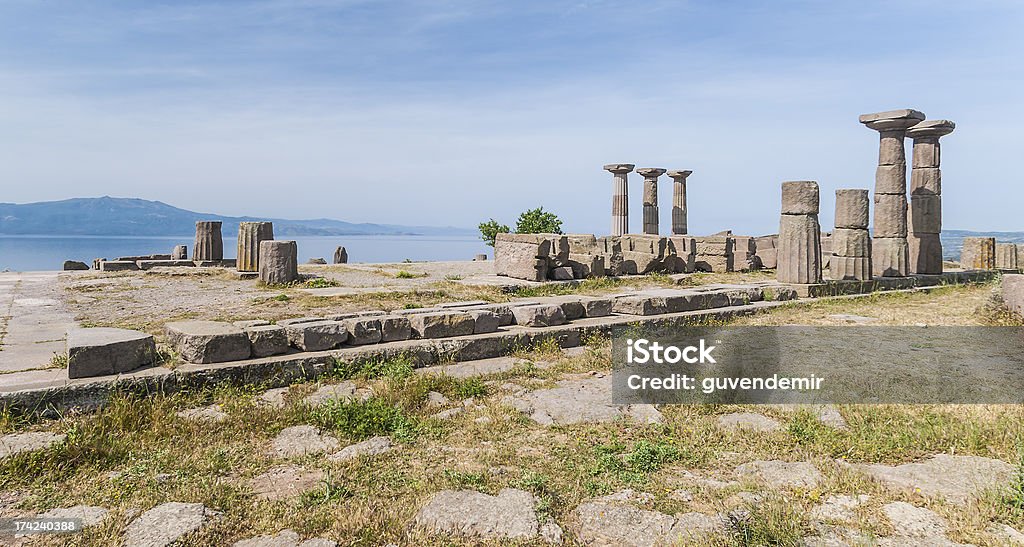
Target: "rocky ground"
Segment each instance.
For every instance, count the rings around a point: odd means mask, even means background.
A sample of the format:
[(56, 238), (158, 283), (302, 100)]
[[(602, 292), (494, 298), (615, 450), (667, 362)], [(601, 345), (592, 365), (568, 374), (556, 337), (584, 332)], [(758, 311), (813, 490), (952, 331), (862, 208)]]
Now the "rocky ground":
[[(1024, 410), (1008, 406), (896, 406), (782, 407), (610, 406), (608, 342), (594, 338), (587, 347), (563, 351), (552, 346), (487, 363), (452, 364), (429, 371), (414, 371), (403, 359), (342, 370), (322, 382), (266, 391), (256, 386), (117, 400), (98, 414), (32, 422), (0, 415), (0, 515), (78, 516), (89, 525), (83, 535), (0, 539), (34, 545), (261, 545), (448, 545), (452, 544), (731, 545), (1003, 545), (1024, 542), (1024, 465), (1020, 456)], [(865, 301), (835, 301), (788, 305), (769, 314), (738, 319), (737, 324), (850, 323), (1008, 324), (989, 304), (991, 286), (943, 288), (931, 294), (880, 295)]]

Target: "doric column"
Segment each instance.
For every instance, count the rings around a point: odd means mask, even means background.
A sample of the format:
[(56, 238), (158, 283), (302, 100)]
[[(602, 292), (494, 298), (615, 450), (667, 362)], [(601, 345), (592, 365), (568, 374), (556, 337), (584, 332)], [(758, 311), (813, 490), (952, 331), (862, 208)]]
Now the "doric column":
[(686, 185), (687, 177), (693, 172), (690, 170), (672, 170), (667, 172), (668, 176), (673, 179), (672, 232), (673, 235), (683, 235), (687, 234), (687, 214)]
[(612, 203), (612, 218), (611, 235), (618, 236), (628, 233), (629, 229), (628, 224), (628, 173), (632, 172), (635, 166), (634, 164), (609, 164), (602, 166), (604, 170), (611, 172), (614, 176)]
[(907, 238), (906, 160), (904, 142), (906, 130), (924, 119), (924, 114), (915, 110), (904, 109), (861, 115), (858, 120), (868, 127), (880, 132), (879, 158), (875, 184), (874, 238), (872, 244), (872, 263), (874, 276), (904, 277), (909, 273), (909, 254)]
[(869, 192), (865, 189), (836, 189), (835, 228), (832, 235), (832, 254), (829, 267), (831, 278), (837, 280), (868, 280), (872, 278), (871, 265), (871, 239), (868, 231), (869, 215)]
[(660, 168), (643, 168), (637, 169), (637, 173), (644, 177), (643, 196), (643, 234), (657, 235), (659, 231), (658, 190), (657, 188), (658, 178), (667, 171)]
[(939, 138), (952, 132), (955, 128), (955, 123), (947, 120), (925, 120), (907, 130), (906, 136), (913, 139), (912, 171), (910, 188), (909, 229), (908, 238), (911, 273), (930, 274), (942, 274), (942, 248), (940, 239), (941, 225), (941, 179)]
[(821, 283), (821, 267), (822, 261), (820, 237), (820, 226), (818, 221), (819, 203), (819, 189), (816, 181), (791, 181), (782, 183), (782, 202), (778, 252), (777, 279), (784, 283), (808, 284)]
[(176, 245), (173, 249), (171, 256), (172, 260), (187, 260), (188, 250), (187, 245)]
[(259, 274), (261, 281), (268, 285), (277, 285), (291, 283), (299, 278), (297, 268), (297, 245), (295, 241), (280, 241), (269, 240), (260, 242), (259, 261)]
[(274, 239), (272, 222), (240, 222), (239, 227), (237, 249), (237, 271), (242, 272), (259, 272), (259, 256), (260, 242)]
[(197, 261), (218, 261), (223, 260), (222, 222), (218, 221), (196, 221), (196, 233), (193, 254), (193, 259)]

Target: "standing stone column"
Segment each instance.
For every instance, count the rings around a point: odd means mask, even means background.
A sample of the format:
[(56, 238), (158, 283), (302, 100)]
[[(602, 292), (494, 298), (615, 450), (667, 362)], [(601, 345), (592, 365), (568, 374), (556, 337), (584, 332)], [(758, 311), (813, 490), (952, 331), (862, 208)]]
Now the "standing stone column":
[(821, 283), (821, 267), (820, 226), (818, 221), (819, 203), (819, 189), (816, 181), (791, 181), (782, 183), (782, 204), (778, 252), (777, 279), (784, 283), (808, 284)]
[(687, 234), (687, 212), (686, 189), (686, 183), (687, 177), (693, 172), (690, 170), (672, 170), (667, 172), (668, 176), (673, 179), (672, 231), (672, 235), (683, 235)]
[(906, 135), (913, 139), (913, 149), (910, 191), (911, 201), (908, 215), (909, 227), (908, 240), (911, 273), (928, 274), (942, 274), (942, 248), (940, 239), (941, 225), (941, 179), (939, 138), (952, 132), (955, 128), (955, 123), (947, 120), (925, 120), (907, 130)]
[(658, 178), (667, 171), (660, 168), (642, 168), (637, 170), (637, 173), (644, 177), (643, 206), (643, 234), (659, 235), (659, 227), (658, 190), (657, 188)]
[(924, 114), (915, 110), (904, 109), (861, 115), (858, 120), (868, 127), (880, 132), (879, 158), (875, 181), (874, 239), (872, 243), (873, 276), (905, 277), (909, 272), (909, 252), (907, 238), (906, 160), (904, 142), (906, 130), (925, 119)]
[(237, 249), (237, 271), (242, 272), (259, 272), (259, 267), (260, 242), (274, 239), (272, 222), (240, 222), (239, 227)]
[(965, 237), (962, 242), (960, 265), (963, 270), (991, 270), (995, 268), (996, 244), (994, 237)]
[(293, 241), (283, 241), (268, 240), (260, 242), (259, 250), (259, 270), (260, 280), (268, 285), (274, 285), (290, 283), (298, 279), (297, 262), (297, 243)]
[(187, 260), (188, 250), (187, 245), (176, 245), (173, 249), (171, 256), (171, 260)]
[(196, 221), (196, 231), (193, 255), (193, 259), (197, 261), (218, 261), (223, 260), (223, 251), (222, 222), (218, 221)]
[(868, 231), (869, 213), (869, 192), (865, 189), (837, 189), (836, 194), (835, 217), (835, 228), (832, 235), (832, 255), (830, 259), (830, 278), (836, 280), (868, 280), (872, 279), (871, 262), (871, 239)]
[(634, 164), (609, 164), (603, 166), (603, 169), (611, 172), (614, 176), (612, 203), (612, 218), (611, 235), (616, 236), (624, 235), (629, 232), (628, 221), (628, 173), (632, 172), (635, 166)]

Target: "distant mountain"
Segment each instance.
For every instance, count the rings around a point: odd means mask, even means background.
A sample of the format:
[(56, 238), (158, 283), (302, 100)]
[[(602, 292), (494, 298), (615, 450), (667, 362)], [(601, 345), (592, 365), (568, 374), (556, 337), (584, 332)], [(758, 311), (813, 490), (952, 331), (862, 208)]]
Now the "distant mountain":
[(393, 235), (467, 235), (477, 233), (472, 229), (449, 227), (411, 226), (365, 223), (353, 223), (329, 219), (295, 220), (254, 217), (233, 217), (189, 211), (157, 201), (129, 198), (116, 198), (106, 196), (99, 198), (77, 198), (59, 201), (20, 204), (0, 203), (0, 235), (82, 235), (115, 236), (183, 236), (193, 234), (196, 220), (219, 220), (224, 223), (223, 230), (225, 235), (237, 234), (238, 221), (273, 221), (275, 235), (284, 236)]

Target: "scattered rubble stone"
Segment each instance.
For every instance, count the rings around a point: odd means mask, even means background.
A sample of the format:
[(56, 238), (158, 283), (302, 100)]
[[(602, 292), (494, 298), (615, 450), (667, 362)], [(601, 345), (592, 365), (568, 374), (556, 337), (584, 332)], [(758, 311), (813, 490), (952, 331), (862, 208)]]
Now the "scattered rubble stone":
[(413, 521), (416, 526), (433, 531), (487, 539), (506, 539), (529, 540), (543, 539), (552, 542), (561, 537), (561, 530), (555, 525), (543, 526), (536, 513), (537, 499), (533, 494), (521, 490), (506, 488), (494, 496), (472, 490), (448, 491), (437, 492), (420, 510)]
[(1014, 467), (1004, 461), (975, 456), (956, 456), (939, 454), (923, 462), (890, 466), (875, 464), (862, 464), (855, 467), (888, 487), (899, 490), (917, 491), (926, 496), (943, 498), (951, 503), (962, 504), (988, 489), (1003, 487), (1008, 484), (1014, 473)]
[(102, 507), (83, 505), (76, 505), (68, 508), (58, 508), (49, 510), (39, 515), (40, 518), (64, 519), (81, 519), (83, 526), (87, 527), (94, 526), (101, 523), (110, 512)]
[(737, 474), (743, 476), (751, 475), (757, 477), (774, 488), (812, 488), (820, 483), (824, 478), (820, 472), (810, 462), (786, 462), (775, 460), (758, 460), (738, 466), (736, 470)]
[(308, 469), (292, 465), (282, 465), (271, 468), (264, 473), (251, 479), (249, 485), (257, 498), (273, 501), (298, 496), (317, 487), (323, 479), (325, 473), (318, 469)]
[(184, 419), (196, 421), (203, 421), (217, 423), (225, 421), (229, 418), (229, 415), (223, 411), (220, 405), (209, 405), (211, 406), (188, 409), (177, 412), (176, 415)]
[(944, 519), (932, 511), (925, 508), (919, 508), (905, 502), (892, 502), (881, 507), (884, 515), (888, 518), (896, 532), (896, 536), (925, 537), (941, 536), (945, 534), (947, 525)]
[(658, 545), (673, 544), (680, 541), (699, 541), (706, 540), (725, 531), (722, 517), (693, 512), (672, 516), (657, 511), (640, 509), (631, 503), (604, 498), (583, 503), (575, 510), (575, 519), (578, 524), (577, 538), (584, 544), (601, 545), (653, 546)]
[(314, 392), (303, 399), (303, 403), (312, 406), (318, 406), (333, 400), (345, 401), (351, 399), (356, 393), (356, 385), (348, 380), (340, 383), (321, 386)]
[(274, 408), (283, 408), (285, 405), (285, 397), (289, 390), (288, 387), (269, 389), (259, 396), (256, 399), (257, 404), (263, 404), (268, 405)]
[(869, 496), (861, 494), (856, 496), (848, 495), (834, 495), (827, 498), (819, 505), (812, 509), (811, 514), (814, 518), (821, 520), (842, 521), (849, 521), (855, 518), (855, 509), (870, 500)]
[(379, 436), (348, 446), (326, 458), (333, 462), (343, 462), (358, 458), (365, 455), (377, 455), (389, 452), (394, 448), (389, 437), (385, 436)]
[(198, 503), (191, 503), (169, 502), (157, 506), (145, 512), (127, 526), (125, 534), (125, 546), (130, 547), (162, 547), (172, 545), (187, 534), (198, 530), (219, 514)]
[(339, 445), (338, 440), (330, 435), (321, 434), (318, 428), (307, 425), (287, 427), (275, 438), (272, 444), (272, 452), (275, 456), (285, 458), (297, 457), (312, 454), (317, 454), (337, 449)]
[(529, 392), (521, 396), (508, 396), (502, 401), (529, 416), (532, 420), (543, 425), (603, 422), (609, 421), (622, 417), (627, 417), (642, 423), (661, 423), (663, 418), (654, 405), (611, 405), (611, 378), (588, 378), (560, 380), (557, 387)]
[(781, 424), (777, 420), (755, 413), (732, 413), (718, 416), (718, 425), (723, 428), (734, 430), (749, 430), (763, 432), (775, 431), (781, 428)]
[(48, 448), (65, 440), (66, 435), (46, 432), (27, 432), (21, 433), (10, 434), (0, 437), (0, 460), (20, 453), (44, 449)]

